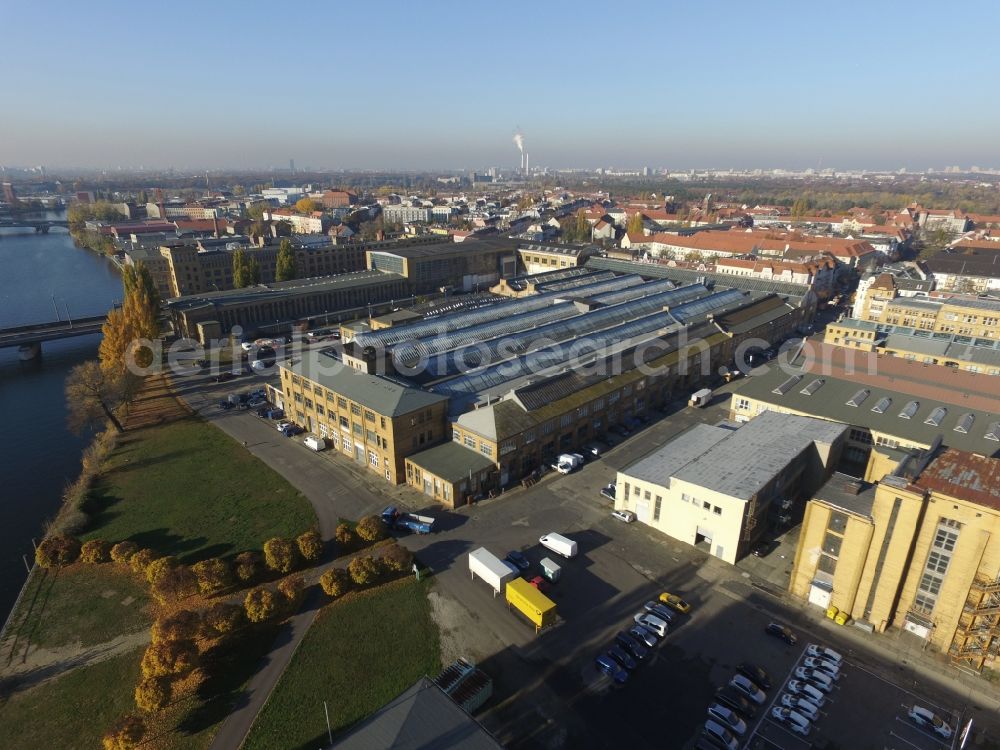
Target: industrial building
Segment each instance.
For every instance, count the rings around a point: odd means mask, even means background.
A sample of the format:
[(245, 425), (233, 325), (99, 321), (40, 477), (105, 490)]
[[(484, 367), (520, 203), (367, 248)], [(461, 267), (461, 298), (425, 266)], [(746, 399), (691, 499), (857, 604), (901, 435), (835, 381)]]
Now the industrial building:
[(367, 254), (367, 265), (369, 269), (398, 274), (406, 279), (416, 293), (439, 291), (444, 287), (468, 292), (488, 288), (504, 277), (516, 275), (517, 269), (517, 241), (497, 236), (469, 239), (460, 243), (434, 236), (435, 241), (418, 244), (404, 244), (391, 248), (368, 249)]
[[(778, 343), (812, 319), (815, 301), (810, 293), (800, 296), (709, 286), (597, 269), (587, 266), (534, 285), (536, 293), (518, 298), (484, 298), (481, 306), (425, 313), (421, 320), (376, 330), (369, 324), (351, 331), (352, 342), (317, 353), (316, 358), (282, 366), (280, 391), (273, 394), (300, 424), (331, 439), (334, 431), (352, 438), (352, 455), (357, 459), (353, 417), (327, 406), (343, 397), (341, 375), (315, 374), (338, 366), (402, 388), (418, 390), (447, 402), (447, 408), (425, 428), (424, 442), (398, 439), (382, 446), (377, 471), (382, 476), (386, 459), (390, 465), (389, 481), (409, 484), (437, 501), (450, 505), (464, 504), (474, 495), (521, 481), (562, 453), (603, 435), (614, 425), (635, 423), (635, 417), (664, 406), (731, 363), (737, 347), (751, 337)], [(384, 402), (368, 405), (376, 421), (388, 416)], [(324, 412), (317, 411), (316, 389), (323, 395)], [(436, 449), (436, 444), (451, 440), (452, 447)], [(639, 271), (642, 264), (624, 264)]]
[(1000, 645), (1000, 458), (940, 446), (909, 452), (877, 482), (866, 482), (844, 475), (834, 475), (807, 505), (790, 583), (791, 593), (825, 609), (833, 607), (863, 626), (879, 633), (896, 626), (925, 639), (934, 647), (949, 654), (956, 665), (978, 669), (995, 663)]
[(800, 512), (802, 503), (830, 475), (839, 462), (848, 427), (819, 419), (773, 413), (764, 413), (740, 427), (697, 425), (617, 474), (615, 509), (633, 511), (638, 520), (680, 541), (700, 547), (731, 564), (748, 552), (769, 526)]

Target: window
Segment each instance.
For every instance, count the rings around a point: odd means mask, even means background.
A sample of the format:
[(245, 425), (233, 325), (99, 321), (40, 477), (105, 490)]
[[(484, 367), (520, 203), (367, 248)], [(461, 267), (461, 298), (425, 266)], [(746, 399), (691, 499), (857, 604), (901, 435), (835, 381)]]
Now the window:
[(842, 535), (845, 533), (848, 518), (847, 514), (837, 511), (832, 511), (828, 521), (828, 530), (833, 531)]
[(481, 442), (480, 447), (480, 452), (484, 455), (489, 457), (493, 457), (493, 450), (492, 446), (484, 442)]
[(360, 423), (352, 423), (352, 432), (360, 438), (363, 434), (363, 429)]
[(474, 449), (476, 448), (476, 440), (475, 436), (467, 434), (464, 438), (464, 445), (469, 448)]
[(722, 512), (722, 508), (719, 506), (713, 506), (713, 514), (721, 516)]
[(624, 486), (624, 497), (627, 498), (629, 494), (630, 490), (630, 483), (625, 481)]
[(375, 422), (375, 416), (373, 412), (369, 410), (365, 410), (364, 415), (365, 420), (371, 422)]
[(345, 398), (338, 396), (336, 400), (338, 408), (343, 409), (347, 409), (347, 402)]
[(647, 490), (643, 492), (643, 498), (647, 501), (651, 499), (651, 492)]
[(750, 401), (745, 398), (738, 398), (737, 400), (736, 409), (742, 411), (746, 411), (750, 409)]
[(683, 502), (691, 502), (691, 496), (686, 493), (682, 493), (681, 498)]
[(303, 398), (301, 393), (297, 392), (293, 394), (294, 401), (299, 403), (303, 403)]
[(939, 528), (935, 536), (933, 543), (934, 547), (950, 552), (954, 550), (955, 544), (957, 540), (957, 534), (943, 529)]
[(377, 454), (373, 451), (369, 451), (369, 461), (372, 466), (378, 467), (379, 463), (379, 459)]
[(565, 414), (560, 417), (560, 427), (565, 427), (571, 425), (573, 422), (573, 414)]
[(312, 409), (314, 404), (312, 400), (306, 397), (305, 402), (305, 407), (308, 408)]
[(839, 557), (842, 541), (842, 537), (832, 533), (828, 532), (825, 535), (822, 549), (824, 553), (831, 555), (835, 557)]
[(659, 521), (660, 517), (662, 498), (661, 496), (657, 495), (655, 499), (653, 517), (653, 521)]
[(380, 417), (380, 427), (383, 429), (387, 428), (386, 427), (386, 421), (385, 417)]
[(633, 489), (634, 496), (638, 497), (640, 494), (640, 488), (636, 485)]
[(534, 442), (536, 438), (535, 430), (529, 430), (524, 433), (523, 439), (525, 444), (529, 444)]
[(348, 418), (345, 416), (340, 416), (339, 419), (340, 426), (345, 429), (349, 429), (350, 425)]
[(837, 559), (829, 556), (825, 554), (821, 554), (818, 561), (817, 569), (829, 575), (834, 575), (836, 567)]
[(323, 392), (323, 389), (318, 385), (314, 385), (313, 390), (316, 395), (318, 395), (322, 396)]
[(295, 385), (300, 385), (301, 381), (300, 377), (293, 375), (292, 378), (292, 383)]
[(353, 443), (351, 438), (345, 435), (343, 438), (343, 447), (345, 452), (352, 453), (353, 451)]
[(362, 413), (361, 407), (357, 404), (351, 403), (351, 412), (353, 415), (360, 416)]
[(500, 448), (500, 455), (505, 455), (510, 453), (516, 450), (516, 440), (509, 439), (502, 442)]
[(704, 510), (708, 510), (711, 508), (711, 504), (707, 501), (703, 501), (702, 506)]
[(323, 415), (325, 415), (325, 408), (317, 402), (315, 409), (316, 408), (317, 413), (322, 416)]

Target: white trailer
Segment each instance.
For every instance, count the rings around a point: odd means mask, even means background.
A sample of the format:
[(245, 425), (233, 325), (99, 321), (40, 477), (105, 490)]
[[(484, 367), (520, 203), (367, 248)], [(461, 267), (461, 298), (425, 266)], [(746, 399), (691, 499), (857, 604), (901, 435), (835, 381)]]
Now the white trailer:
[(470, 575), (473, 579), (478, 575), (494, 589), (494, 596), (504, 591), (506, 582), (515, 577), (516, 573), (506, 564), (502, 560), (491, 553), (486, 548), (482, 547), (469, 553), (469, 565)]
[(574, 557), (577, 553), (577, 542), (560, 534), (551, 532), (539, 538), (540, 544), (550, 550), (568, 559)]
[(694, 407), (703, 407), (709, 403), (713, 395), (713, 391), (707, 388), (703, 388), (693, 393), (689, 400), (688, 405)]

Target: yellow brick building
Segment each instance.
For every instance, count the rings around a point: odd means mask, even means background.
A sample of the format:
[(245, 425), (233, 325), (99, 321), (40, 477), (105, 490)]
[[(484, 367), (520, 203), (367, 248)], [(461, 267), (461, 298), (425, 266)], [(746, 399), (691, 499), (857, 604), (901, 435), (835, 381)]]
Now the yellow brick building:
[(832, 606), (879, 633), (895, 626), (928, 640), (931, 645), (950, 654), (954, 661), (978, 668), (993, 661), (1000, 650), (1000, 458), (937, 447), (909, 454), (877, 483), (868, 483), (843, 475), (834, 476), (807, 505), (790, 583), (792, 593), (824, 608)]

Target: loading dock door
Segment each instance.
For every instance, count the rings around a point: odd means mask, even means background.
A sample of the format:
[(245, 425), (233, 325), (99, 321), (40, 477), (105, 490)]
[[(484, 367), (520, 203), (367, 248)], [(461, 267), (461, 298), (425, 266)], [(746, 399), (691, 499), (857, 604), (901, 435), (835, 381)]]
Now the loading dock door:
[(636, 515), (640, 521), (647, 524), (651, 522), (650, 505), (649, 501), (643, 500), (638, 500), (636, 503)]
[(832, 592), (825, 588), (812, 584), (810, 588), (808, 601), (812, 604), (819, 606), (825, 610), (830, 606)]

